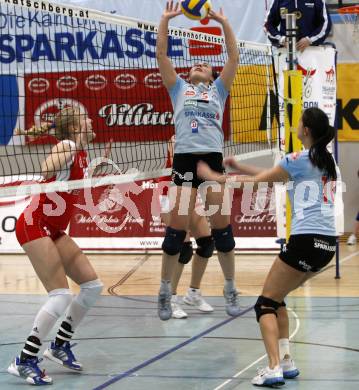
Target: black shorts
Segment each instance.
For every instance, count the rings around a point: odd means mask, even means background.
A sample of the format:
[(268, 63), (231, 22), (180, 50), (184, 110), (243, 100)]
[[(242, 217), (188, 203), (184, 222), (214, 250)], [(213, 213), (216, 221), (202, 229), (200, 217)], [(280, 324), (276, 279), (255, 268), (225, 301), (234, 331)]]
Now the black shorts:
[(197, 177), (197, 164), (199, 161), (203, 161), (207, 163), (211, 169), (219, 173), (224, 173), (223, 162), (223, 157), (222, 153), (211, 152), (213, 153), (198, 154), (188, 153), (175, 153), (173, 158), (172, 175), (172, 180), (176, 186), (180, 186), (184, 183), (192, 182), (192, 188), (197, 188), (205, 181)]
[(335, 254), (336, 246), (336, 237), (323, 235), (311, 234), (302, 234), (290, 236), (288, 243), (283, 248), (278, 257), (288, 265), (302, 272), (318, 272), (330, 262)]

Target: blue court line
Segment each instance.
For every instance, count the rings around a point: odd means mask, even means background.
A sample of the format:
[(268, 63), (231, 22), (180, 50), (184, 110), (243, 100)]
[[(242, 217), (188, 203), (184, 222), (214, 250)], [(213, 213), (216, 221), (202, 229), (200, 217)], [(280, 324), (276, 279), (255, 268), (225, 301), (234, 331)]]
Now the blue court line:
[(241, 312), (238, 316), (229, 318), (217, 324), (181, 343), (155, 356), (132, 368), (128, 370), (121, 374), (119, 374), (102, 384), (94, 388), (93, 390), (101, 390), (131, 375), (137, 371), (155, 362), (176, 351), (201, 338), (206, 335), (223, 326), (252, 310), (255, 306), (251, 306)]

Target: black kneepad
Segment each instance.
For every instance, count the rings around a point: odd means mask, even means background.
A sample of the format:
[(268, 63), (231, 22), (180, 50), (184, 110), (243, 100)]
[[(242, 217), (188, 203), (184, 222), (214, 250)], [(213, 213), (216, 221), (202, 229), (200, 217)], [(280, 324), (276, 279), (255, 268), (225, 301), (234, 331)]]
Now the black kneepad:
[(283, 301), (280, 303), (280, 307), (286, 307), (286, 305), (285, 301)]
[(217, 251), (224, 252), (224, 253), (229, 252), (234, 249), (235, 245), (235, 243), (233, 235), (232, 227), (233, 226), (229, 225), (226, 228), (222, 229), (212, 229), (212, 233)]
[(281, 303), (279, 303), (269, 298), (267, 298), (263, 296), (259, 296), (259, 297), (254, 307), (256, 314), (257, 322), (259, 322), (261, 316), (265, 314), (273, 314), (277, 317), (277, 313), (276, 311), (281, 305)]
[(193, 254), (193, 249), (192, 244), (189, 240), (188, 242), (184, 242), (181, 249), (179, 259), (179, 263), (183, 264), (187, 264), (189, 263), (191, 259)]
[(206, 237), (201, 237), (196, 240), (197, 246), (196, 254), (201, 257), (209, 259), (213, 254), (214, 248), (215, 247), (214, 240), (212, 236), (204, 236)]
[(187, 231), (174, 229), (170, 227), (167, 227), (165, 236), (164, 240), (162, 244), (162, 248), (165, 253), (171, 256), (178, 254), (181, 250), (184, 241), (186, 236), (186, 232)]

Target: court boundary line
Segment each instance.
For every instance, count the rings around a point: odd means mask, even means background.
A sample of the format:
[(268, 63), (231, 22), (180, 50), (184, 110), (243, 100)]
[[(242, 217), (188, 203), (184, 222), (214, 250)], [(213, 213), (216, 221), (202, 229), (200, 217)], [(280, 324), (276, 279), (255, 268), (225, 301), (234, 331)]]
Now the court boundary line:
[(210, 333), (242, 316), (250, 311), (254, 308), (253, 304), (242, 311), (237, 316), (229, 318), (215, 325), (184, 341), (162, 352), (132, 368), (122, 373), (117, 375), (100, 385), (92, 389), (95, 390), (101, 390), (127, 377), (129, 377), (134, 373), (139, 370), (150, 365), (151, 364), (180, 349)]
[[(214, 390), (219, 390), (221, 389), (231, 382), (232, 380), (237, 378), (246, 371), (258, 363), (262, 360), (268, 355), (266, 353), (259, 358), (238, 372), (233, 376), (233, 379), (229, 379), (213, 389)], [(296, 324), (297, 324), (295, 331), (291, 334), (289, 338), (290, 340), (295, 336), (299, 329), (300, 323), (299, 317), (297, 315), (292, 309), (288, 308), (294, 316), (296, 320)], [(358, 255), (359, 251), (358, 251), (348, 255), (341, 260), (340, 259), (340, 264), (344, 263), (345, 262)], [(315, 275), (312, 277), (314, 278), (318, 275), (333, 267), (333, 265), (326, 267)]]

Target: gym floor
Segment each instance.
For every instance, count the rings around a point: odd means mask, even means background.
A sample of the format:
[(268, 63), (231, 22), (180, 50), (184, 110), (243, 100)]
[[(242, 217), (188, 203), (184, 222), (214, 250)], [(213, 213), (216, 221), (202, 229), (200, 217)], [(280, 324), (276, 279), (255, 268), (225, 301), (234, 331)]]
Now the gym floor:
[[(42, 365), (54, 381), (52, 389), (132, 389), (159, 390), (163, 389), (184, 390), (254, 389), (249, 380), (255, 375), (257, 366), (266, 366), (266, 357), (252, 308), (274, 256), (270, 255), (237, 255), (237, 284), (241, 293), (242, 314), (234, 319), (226, 316), (222, 296), (223, 278), (215, 256), (210, 262), (202, 284), (202, 292), (215, 309), (214, 313), (202, 314), (187, 306), (183, 305), (189, 315), (188, 319), (163, 322), (156, 317), (156, 301), (159, 279), (160, 255), (89, 255), (106, 287), (104, 294), (82, 323), (75, 335), (75, 354), (85, 367), (82, 373), (71, 372), (45, 360)], [(326, 269), (290, 296), (287, 301), (290, 312), (292, 342), (291, 352), (301, 373), (298, 379), (286, 382), (285, 389), (337, 390), (339, 386), (344, 390), (359, 389), (359, 340), (357, 336), (359, 317), (359, 247), (341, 246), (341, 280), (334, 279), (334, 263), (330, 264)], [(1, 255), (0, 260), (0, 389), (22, 389), (28, 386), (23, 380), (7, 375), (6, 369), (11, 360), (21, 349), (30, 329), (35, 313), (47, 297), (26, 257), (21, 255)], [(179, 294), (184, 294), (189, 283), (190, 267), (186, 268), (180, 285)]]

